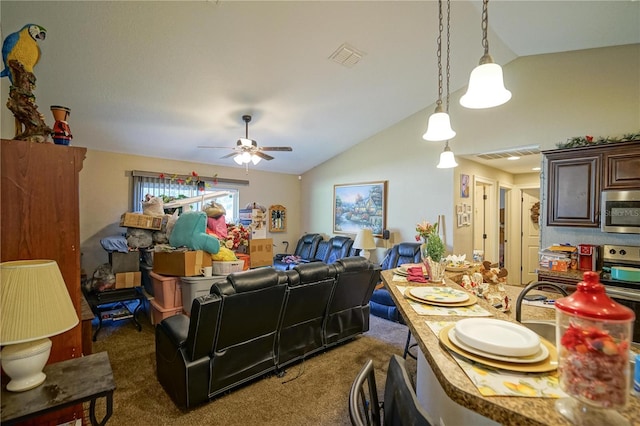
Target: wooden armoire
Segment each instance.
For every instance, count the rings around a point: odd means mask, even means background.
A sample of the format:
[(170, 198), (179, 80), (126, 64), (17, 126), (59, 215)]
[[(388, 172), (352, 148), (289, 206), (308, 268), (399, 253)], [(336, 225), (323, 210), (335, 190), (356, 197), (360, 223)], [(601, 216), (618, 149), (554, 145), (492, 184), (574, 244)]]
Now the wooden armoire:
[[(1, 139), (0, 224), (0, 257), (2, 262), (27, 259), (54, 259), (58, 264), (79, 318), (81, 317), (79, 202), (79, 176), (86, 153), (86, 148), (57, 145), (50, 143), (35, 143), (23, 141)], [(82, 344), (81, 323), (63, 334), (51, 337), (52, 347), (49, 363), (82, 356)]]

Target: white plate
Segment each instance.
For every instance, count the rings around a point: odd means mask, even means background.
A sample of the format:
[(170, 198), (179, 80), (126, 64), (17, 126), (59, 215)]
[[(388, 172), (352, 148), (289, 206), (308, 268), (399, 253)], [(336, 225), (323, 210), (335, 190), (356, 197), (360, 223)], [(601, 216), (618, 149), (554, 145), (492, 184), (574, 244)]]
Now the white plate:
[(536, 333), (521, 325), (507, 321), (485, 318), (470, 318), (458, 321), (455, 325), (456, 337), (465, 344), (479, 350), (497, 355), (516, 357), (529, 356), (536, 354), (540, 348), (540, 338)]
[(469, 298), (469, 294), (464, 291), (457, 290), (447, 287), (415, 287), (410, 289), (410, 294), (416, 298), (426, 301), (444, 303), (457, 303), (467, 301)]
[(538, 352), (532, 356), (520, 357), (516, 357), (502, 356), (482, 351), (465, 344), (458, 339), (456, 335), (455, 327), (452, 327), (448, 333), (449, 340), (455, 345), (464, 350), (473, 354), (490, 359), (499, 361), (517, 363), (536, 363), (545, 360), (549, 355), (549, 351), (546, 346), (541, 343)]

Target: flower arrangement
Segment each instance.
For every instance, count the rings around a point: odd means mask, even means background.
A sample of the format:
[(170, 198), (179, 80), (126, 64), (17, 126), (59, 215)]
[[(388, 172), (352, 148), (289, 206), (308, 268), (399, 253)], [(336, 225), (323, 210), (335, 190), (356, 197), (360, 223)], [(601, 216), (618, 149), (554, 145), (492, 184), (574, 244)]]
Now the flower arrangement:
[(445, 247), (438, 233), (438, 224), (432, 224), (426, 221), (416, 224), (416, 232), (419, 232), (415, 237), (416, 241), (420, 241), (421, 237), (425, 242), (423, 245), (423, 256), (430, 257), (433, 262), (440, 262), (445, 252)]
[(223, 242), (224, 246), (231, 250), (235, 251), (244, 246), (244, 247), (248, 246), (249, 242), (249, 230), (241, 224), (236, 225), (234, 224), (227, 224), (227, 237)]
[(432, 233), (436, 233), (438, 224), (432, 224), (424, 220), (422, 222), (417, 224), (415, 229), (418, 234), (414, 237), (418, 242), (422, 239), (426, 240), (430, 237)]

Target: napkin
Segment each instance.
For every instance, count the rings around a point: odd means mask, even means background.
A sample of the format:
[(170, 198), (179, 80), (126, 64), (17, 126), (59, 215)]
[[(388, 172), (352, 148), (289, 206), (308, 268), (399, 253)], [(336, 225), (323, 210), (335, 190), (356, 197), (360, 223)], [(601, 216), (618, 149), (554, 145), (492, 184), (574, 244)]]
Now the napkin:
[(413, 282), (417, 282), (424, 283), (429, 282), (425, 279), (424, 274), (422, 267), (411, 267), (407, 269), (408, 274), (407, 276), (407, 280)]

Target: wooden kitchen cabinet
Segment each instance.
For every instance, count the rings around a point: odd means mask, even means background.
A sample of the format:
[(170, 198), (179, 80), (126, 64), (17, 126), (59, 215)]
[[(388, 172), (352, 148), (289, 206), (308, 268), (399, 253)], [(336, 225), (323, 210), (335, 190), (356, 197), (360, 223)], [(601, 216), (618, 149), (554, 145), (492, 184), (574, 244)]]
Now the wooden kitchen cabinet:
[(547, 164), (547, 226), (566, 226), (596, 228), (600, 227), (600, 195), (602, 190), (617, 189), (640, 190), (640, 141), (633, 141), (574, 148), (543, 151)]
[(547, 226), (573, 226), (598, 228), (599, 224), (599, 202), (600, 182), (599, 173), (601, 161), (601, 155), (582, 156), (577, 158), (572, 153), (564, 152), (551, 153), (546, 155), (548, 161)]
[(611, 145), (611, 149), (603, 152), (603, 166), (604, 170), (603, 177), (603, 190), (615, 189), (620, 190), (635, 190), (640, 189), (640, 141), (635, 142), (616, 144)]

